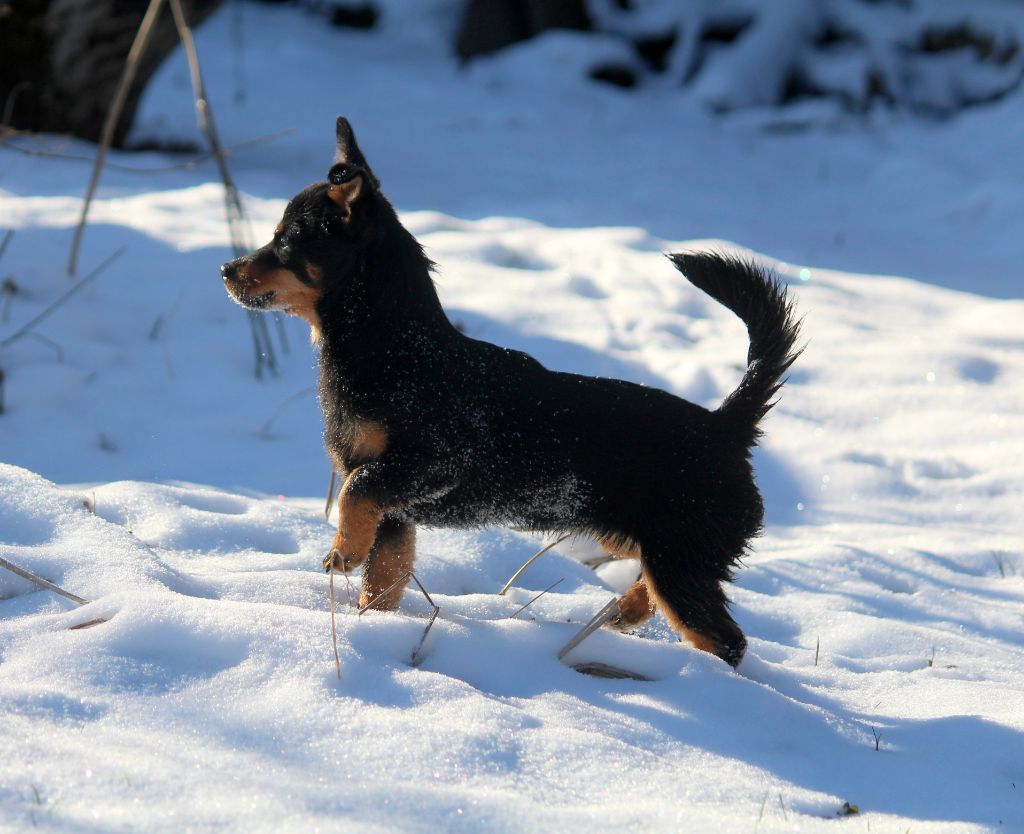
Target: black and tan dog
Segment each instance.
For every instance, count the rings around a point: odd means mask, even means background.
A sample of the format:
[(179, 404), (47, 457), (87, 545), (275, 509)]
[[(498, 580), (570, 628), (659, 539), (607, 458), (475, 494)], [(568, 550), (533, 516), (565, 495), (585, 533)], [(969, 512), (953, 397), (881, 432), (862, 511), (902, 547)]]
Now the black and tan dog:
[[(251, 310), (284, 310), (308, 321), (319, 349), (320, 386), (327, 450), (345, 480), (339, 499), (339, 528), (324, 564), (347, 572), (364, 563), (361, 605), (375, 598), (413, 565), (415, 524), (460, 528), (490, 525), (594, 535), (613, 555), (640, 557), (642, 577), (620, 600), (619, 628), (637, 625), (658, 606), (681, 635), (734, 666), (742, 659), (747, 641), (729, 613), (722, 585), (763, 523), (763, 505), (748, 458), (759, 436), (758, 427), (796, 354), (797, 325), (783, 288), (757, 265), (716, 254), (672, 254), (669, 259), (695, 285), (738, 315), (748, 327), (750, 343), (746, 372), (737, 389), (714, 412), (659, 390), (623, 381), (552, 372), (526, 354), (466, 337), (445, 316), (431, 278), (432, 263), (395, 215), (344, 118), (337, 119), (337, 157), (326, 181), (308, 187), (290, 202), (270, 244), (221, 268), (228, 293)], [(396, 608), (403, 589), (397, 588), (379, 607)]]

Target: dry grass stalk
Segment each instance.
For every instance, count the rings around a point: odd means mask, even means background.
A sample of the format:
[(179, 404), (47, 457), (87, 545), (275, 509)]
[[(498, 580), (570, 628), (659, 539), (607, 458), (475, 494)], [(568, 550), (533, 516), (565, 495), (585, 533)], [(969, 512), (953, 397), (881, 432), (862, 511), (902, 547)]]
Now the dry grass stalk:
[(588, 662), (573, 665), (572, 668), (579, 673), (595, 677), (607, 679), (628, 679), (648, 682), (654, 680), (648, 676), (608, 664), (600, 662)]
[(14, 234), (15, 229), (9, 229), (5, 234), (2, 242), (0, 242), (0, 258), (2, 258)]
[(325, 509), (325, 520), (329, 522), (330, 513), (335, 499), (336, 493), (335, 488), (337, 475), (336, 471), (332, 467), (327, 495)]
[(73, 240), (68, 266), (68, 275), (72, 277), (76, 274), (78, 255), (90, 205), (97, 189), (101, 172), (131, 86), (137, 73), (138, 64), (148, 44), (164, 0), (151, 0), (129, 52), (118, 88), (102, 129), (100, 143)]
[(419, 642), (410, 659), (410, 666), (418, 666), (422, 658), (420, 654), (428, 634), (432, 627), (440, 609), (433, 601), (423, 585), (413, 571), (408, 571), (367, 604), (358, 610), (357, 614), (360, 616), (368, 610), (375, 607), (381, 600), (386, 598), (390, 592), (403, 585), (411, 578), (416, 584), (431, 608), (431, 613), (424, 631)]
[(80, 623), (69, 627), (69, 630), (82, 630), (96, 626), (107, 622), (107, 620), (102, 618), (97, 618)]
[(273, 424), (287, 408), (294, 402), (309, 395), (316, 390), (312, 387), (307, 387), (292, 395), (285, 399), (281, 404), (257, 431), (257, 436), (266, 439)]
[[(233, 251), (236, 258), (255, 249), (252, 244), (253, 236), (247, 225), (247, 221), (238, 190), (227, 166), (226, 157), (208, 100), (191, 29), (187, 22), (181, 0), (168, 0), (179, 36), (186, 53), (196, 106), (197, 120), (213, 151), (213, 156), (224, 187), (227, 222)], [(264, 318), (251, 309), (248, 313), (253, 338), (256, 361), (255, 375), (260, 379), (264, 365), (275, 374), (277, 362), (269, 332)], [(275, 314), (281, 329), (280, 317)]]
[(536, 595), (514, 613), (509, 615), (508, 619), (512, 619), (518, 616), (523, 611), (559, 584), (564, 581), (564, 577), (557, 580), (545, 589)]
[(547, 552), (570, 537), (572, 532), (563, 535), (559, 538), (543, 547), (521, 566), (505, 584), (498, 594), (503, 596), (514, 583), (534, 562)]
[[(95, 163), (95, 158), (87, 156), (46, 149), (27, 148), (10, 142), (12, 138), (34, 135), (27, 131), (18, 131), (0, 125), (0, 147), (31, 157)], [(213, 150), (194, 156), (181, 162), (157, 166), (134, 166), (105, 162), (103, 168), (126, 173), (149, 175), (165, 173), (181, 170), (191, 170), (216, 156), (217, 152)], [(237, 151), (296, 132), (295, 127), (255, 137), (224, 148), (222, 152), (225, 156), (231, 156)]]
[(333, 564), (329, 571), (329, 588), (332, 640), (333, 648), (336, 664), (337, 679), (341, 679), (340, 655), (338, 650), (337, 639), (335, 613), (334, 574)]
[(87, 605), (89, 601), (65, 590), (27, 569), (21, 567), (0, 556), (0, 566), (46, 590), (53, 592), (73, 602), (78, 605)]
[(126, 248), (122, 247), (112, 254), (90, 273), (65, 292), (48, 307), (13, 334), (0, 341), (0, 348), (8, 346), (27, 334), (38, 324), (50, 315), (71, 297), (97, 276), (119, 257), (123, 254)]
[(556, 656), (561, 661), (565, 656), (594, 632), (619, 613), (618, 598), (614, 598), (609, 602), (571, 639), (566, 643)]

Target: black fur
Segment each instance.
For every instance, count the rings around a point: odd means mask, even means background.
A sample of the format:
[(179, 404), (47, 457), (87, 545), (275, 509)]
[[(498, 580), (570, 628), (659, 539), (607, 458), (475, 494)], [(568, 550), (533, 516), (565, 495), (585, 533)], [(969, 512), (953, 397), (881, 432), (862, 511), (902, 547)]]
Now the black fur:
[[(723, 587), (751, 539), (762, 530), (763, 506), (749, 459), (759, 426), (795, 357), (798, 328), (783, 287), (762, 268), (746, 261), (714, 253), (675, 254), (669, 258), (692, 283), (739, 315), (751, 334), (747, 370), (737, 389), (714, 412), (663, 391), (624, 381), (549, 371), (527, 354), (467, 337), (451, 324), (441, 306), (430, 275), (433, 266), (383, 195), (347, 125), (339, 124), (339, 164), (332, 170), (334, 183), (362, 177), (361, 190), (345, 215), (327, 193), (331, 182), (312, 185), (290, 201), (278, 239), (248, 258), (272, 258), (306, 279), (311, 263), (318, 271), (320, 398), (325, 418), (327, 447), (339, 470), (350, 474), (349, 493), (383, 507), (385, 528), (414, 524), (456, 527), (503, 525), (541, 531), (591, 533), (609, 542), (638, 544), (649, 588), (676, 626), (704, 638), (718, 655), (735, 666), (742, 657), (746, 641), (728, 612)], [(388, 447), (377, 457), (352, 443), (355, 427), (369, 421), (385, 429)], [(231, 292), (241, 299), (228, 277), (244, 258), (224, 267)]]

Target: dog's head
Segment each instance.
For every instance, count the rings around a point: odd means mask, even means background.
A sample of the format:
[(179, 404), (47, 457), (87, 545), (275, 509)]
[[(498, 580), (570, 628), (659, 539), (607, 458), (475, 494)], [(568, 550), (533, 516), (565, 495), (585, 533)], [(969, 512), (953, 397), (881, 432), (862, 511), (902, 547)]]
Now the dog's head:
[(256, 311), (280, 310), (304, 318), (312, 326), (314, 339), (318, 338), (321, 323), (317, 304), (334, 282), (344, 282), (357, 264), (360, 252), (374, 236), (383, 212), (392, 212), (379, 190), (379, 183), (362, 154), (347, 119), (339, 116), (336, 129), (337, 153), (326, 181), (309, 186), (290, 201), (271, 241), (254, 252), (224, 264), (221, 272), (227, 291), (240, 304)]

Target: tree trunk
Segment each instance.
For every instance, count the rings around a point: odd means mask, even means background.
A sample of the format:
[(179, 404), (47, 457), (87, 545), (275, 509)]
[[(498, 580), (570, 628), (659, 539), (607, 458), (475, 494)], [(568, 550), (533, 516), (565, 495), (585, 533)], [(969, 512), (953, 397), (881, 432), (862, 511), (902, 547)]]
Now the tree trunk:
[(463, 60), (497, 51), (513, 43), (528, 39), (546, 30), (555, 28), (564, 29), (589, 30), (591, 25), (584, 0), (467, 0), (455, 44), (456, 55)]
[[(123, 70), (125, 60), (150, 0), (16, 0), (5, 4), (0, 0), (0, 102), (4, 102), (3, 123), (21, 129), (70, 133), (96, 142)], [(114, 137), (114, 146), (121, 146), (131, 125), (141, 92), (159, 65), (179, 41), (169, 8), (164, 7), (156, 23), (147, 50), (141, 60)], [(190, 26), (197, 26), (219, 6), (222, 0), (184, 0)]]

